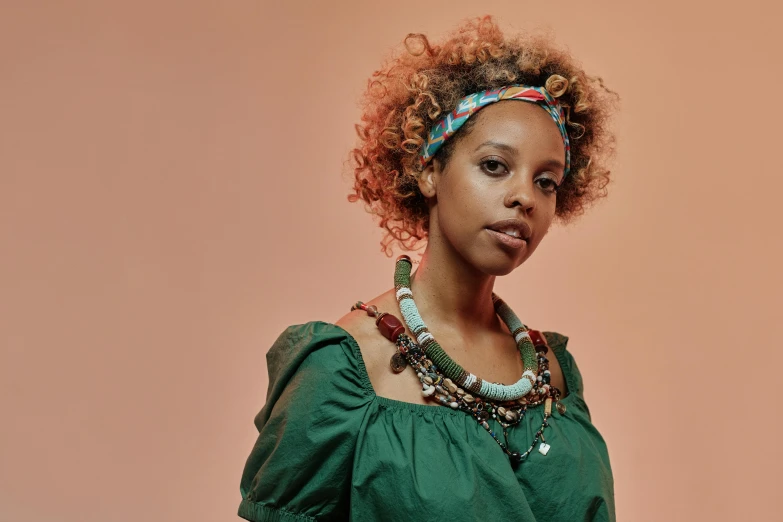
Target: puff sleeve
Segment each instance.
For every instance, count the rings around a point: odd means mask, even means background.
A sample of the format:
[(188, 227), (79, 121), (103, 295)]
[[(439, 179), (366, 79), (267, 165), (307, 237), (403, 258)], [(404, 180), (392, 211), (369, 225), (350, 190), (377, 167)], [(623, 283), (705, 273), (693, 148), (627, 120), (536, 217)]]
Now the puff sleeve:
[(242, 498), (237, 515), (245, 519), (258, 522), (269, 521), (343, 520), (348, 518), (350, 485), (356, 441), (370, 400), (367, 392), (366, 373), (359, 370), (355, 343), (344, 330), (328, 323), (313, 322), (290, 327), (280, 335), (267, 354), (269, 385), (266, 403), (254, 419), (258, 436), (244, 467), (240, 484)]
[(557, 332), (548, 332), (542, 332), (546, 338), (549, 345), (558, 359), (560, 365), (564, 375), (570, 397), (569, 402), (575, 403), (585, 414), (588, 420), (591, 420), (591, 414), (584, 395), (584, 381), (580, 370), (573, 355), (567, 348), (569, 337)]

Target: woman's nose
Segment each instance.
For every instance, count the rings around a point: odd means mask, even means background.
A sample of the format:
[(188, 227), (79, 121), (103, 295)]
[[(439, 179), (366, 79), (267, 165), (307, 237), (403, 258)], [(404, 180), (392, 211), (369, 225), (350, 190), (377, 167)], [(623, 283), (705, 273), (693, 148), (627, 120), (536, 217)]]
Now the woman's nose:
[(519, 173), (510, 177), (505, 198), (505, 206), (509, 208), (517, 207), (521, 207), (525, 213), (529, 213), (535, 206), (535, 187), (531, 176)]

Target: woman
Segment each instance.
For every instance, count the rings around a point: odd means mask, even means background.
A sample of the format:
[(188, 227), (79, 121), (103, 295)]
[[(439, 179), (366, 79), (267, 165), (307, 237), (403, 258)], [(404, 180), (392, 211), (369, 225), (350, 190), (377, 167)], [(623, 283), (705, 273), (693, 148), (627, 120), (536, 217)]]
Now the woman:
[(358, 146), (353, 152), (355, 179), (353, 201), (364, 201), (389, 233), (381, 245), (388, 252), (395, 241), (407, 249), (427, 244), (418, 269), (411, 275), (413, 262), (405, 255), (396, 262), (395, 287), (366, 303), (359, 303), (335, 324), (316, 321), (287, 328), (268, 352), (269, 389), (266, 404), (254, 421), (260, 433), (242, 475), (240, 516), (249, 520), (489, 520), (558, 521), (614, 520), (613, 481), (605, 442), (591, 422), (578, 367), (566, 348), (567, 336), (528, 328), (492, 290), (496, 277), (510, 273), (532, 255), (554, 221), (568, 222), (603, 193), (610, 176), (605, 164), (614, 140), (605, 123), (612, 109), (612, 94), (599, 79), (586, 75), (569, 56), (544, 38), (528, 36), (505, 39), (490, 17), (468, 22), (438, 46), (422, 35), (409, 35), (405, 50), (373, 75), (367, 91)]

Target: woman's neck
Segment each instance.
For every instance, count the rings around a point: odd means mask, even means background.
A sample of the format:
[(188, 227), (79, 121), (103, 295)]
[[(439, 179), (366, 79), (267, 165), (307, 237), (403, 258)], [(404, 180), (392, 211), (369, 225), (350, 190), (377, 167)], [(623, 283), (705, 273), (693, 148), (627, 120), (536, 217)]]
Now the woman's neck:
[(417, 306), (425, 322), (434, 324), (447, 325), (467, 337), (470, 332), (483, 331), (496, 328), (499, 323), (492, 300), (495, 277), (479, 272), (454, 251), (445, 247), (443, 242), (431, 243), (427, 247), (420, 264), (412, 277), (411, 286)]

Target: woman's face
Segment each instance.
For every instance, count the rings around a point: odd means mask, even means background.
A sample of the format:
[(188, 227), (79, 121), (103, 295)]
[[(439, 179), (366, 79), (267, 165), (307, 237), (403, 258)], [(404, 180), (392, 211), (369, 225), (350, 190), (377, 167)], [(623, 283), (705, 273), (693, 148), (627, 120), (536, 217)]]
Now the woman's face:
[(555, 214), (556, 196), (554, 189), (563, 179), (565, 151), (560, 132), (549, 114), (535, 103), (507, 100), (490, 105), (471, 117), (476, 119), (472, 126), (456, 143), (445, 168), (441, 168), (437, 161), (431, 163), (421, 175), (419, 184), (422, 192), (430, 201), (430, 219), (429, 242), (451, 250), (477, 269), (489, 275), (506, 275), (521, 264), (531, 255), (548, 231)]

